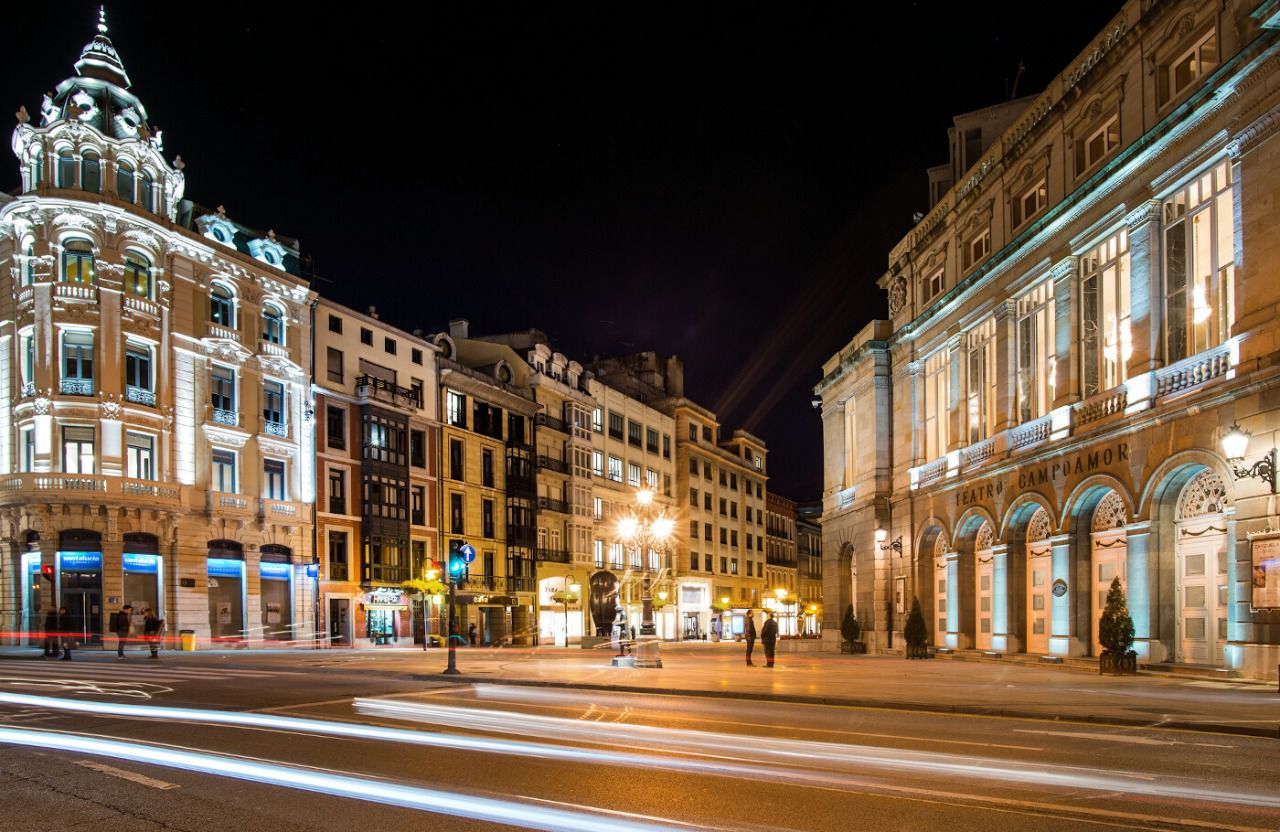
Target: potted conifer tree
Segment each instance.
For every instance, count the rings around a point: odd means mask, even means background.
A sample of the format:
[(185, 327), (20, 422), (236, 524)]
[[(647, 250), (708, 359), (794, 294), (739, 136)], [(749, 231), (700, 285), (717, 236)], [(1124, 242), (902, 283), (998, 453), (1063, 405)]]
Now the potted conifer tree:
[(855, 653), (865, 653), (865, 646), (860, 642), (861, 629), (860, 624), (857, 620), (852, 605), (848, 604), (841, 623), (841, 634), (843, 639), (842, 652)]
[(1106, 604), (1099, 621), (1099, 641), (1103, 649), (1099, 661), (1100, 674), (1136, 675), (1137, 671), (1137, 654), (1132, 649), (1135, 632), (1133, 622), (1128, 610), (1126, 597), (1117, 575), (1113, 580), (1108, 592)]
[(918, 658), (929, 658), (927, 642), (928, 638), (927, 628), (918, 598), (913, 598), (913, 603), (904, 627), (903, 634), (906, 645), (906, 655), (907, 659)]

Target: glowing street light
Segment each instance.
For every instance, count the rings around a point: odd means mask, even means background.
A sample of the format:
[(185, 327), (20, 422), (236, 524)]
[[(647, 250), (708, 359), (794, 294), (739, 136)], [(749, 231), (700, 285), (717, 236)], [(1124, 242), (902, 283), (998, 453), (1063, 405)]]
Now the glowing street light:
[(1253, 478), (1260, 479), (1270, 485), (1273, 494), (1280, 493), (1277, 475), (1277, 450), (1274, 446), (1262, 459), (1248, 467), (1244, 467), (1244, 458), (1247, 451), (1251, 434), (1234, 423), (1221, 438), (1222, 447), (1236, 479), (1246, 479)]
[[(618, 521), (616, 527), (617, 537), (634, 562), (652, 554), (664, 554), (675, 532), (675, 520), (665, 515), (665, 509), (654, 503), (655, 493), (646, 487), (634, 493), (634, 505)], [(653, 615), (652, 579), (647, 564), (642, 581), (642, 619), (635, 654), (637, 667), (662, 667)]]

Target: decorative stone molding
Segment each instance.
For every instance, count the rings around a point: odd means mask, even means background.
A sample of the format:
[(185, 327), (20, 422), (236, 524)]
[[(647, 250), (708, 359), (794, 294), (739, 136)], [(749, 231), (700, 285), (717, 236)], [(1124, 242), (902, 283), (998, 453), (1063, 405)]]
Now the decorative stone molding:
[(250, 434), (238, 431), (206, 424), (202, 427), (209, 442), (236, 449), (243, 448), (250, 438)]
[(1078, 267), (1079, 257), (1075, 255), (1071, 255), (1057, 262), (1049, 271), (1049, 278), (1055, 282), (1071, 276), (1075, 274)]
[(1042, 507), (1036, 510), (1028, 524), (1026, 536), (1026, 541), (1029, 543), (1047, 540), (1050, 535), (1050, 521), (1047, 511)]
[(984, 522), (976, 534), (975, 539), (975, 550), (983, 550), (992, 548), (994, 540), (994, 532), (990, 522)]
[(121, 420), (123, 408), (118, 396), (113, 393), (103, 393), (100, 404), (101, 418), (105, 420), (110, 420), (117, 421)]
[(1136, 231), (1150, 222), (1159, 220), (1162, 207), (1162, 203), (1158, 200), (1145, 200), (1126, 215), (1123, 221), (1125, 226), (1131, 233)]
[(1227, 151), (1232, 160), (1237, 160), (1243, 155), (1268, 139), (1280, 129), (1280, 105), (1277, 105), (1242, 129), (1236, 132), (1234, 136), (1227, 144)]
[(1092, 523), (1092, 531), (1097, 532), (1106, 531), (1125, 527), (1127, 520), (1125, 506), (1123, 500), (1117, 492), (1112, 490), (1100, 501), (1094, 511)]
[(1225, 483), (1220, 475), (1211, 469), (1204, 469), (1187, 483), (1180, 496), (1177, 508), (1177, 518), (1181, 520), (1194, 518), (1207, 514), (1217, 514), (1226, 511), (1229, 505), (1229, 500)]
[(907, 282), (904, 276), (899, 274), (891, 282), (888, 292), (888, 296), (889, 308), (891, 316), (895, 316), (907, 305)]

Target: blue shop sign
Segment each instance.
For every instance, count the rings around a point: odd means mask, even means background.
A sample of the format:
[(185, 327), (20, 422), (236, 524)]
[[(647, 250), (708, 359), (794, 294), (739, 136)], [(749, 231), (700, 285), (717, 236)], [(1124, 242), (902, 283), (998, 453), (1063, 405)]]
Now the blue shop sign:
[(41, 561), (37, 558), (28, 561), (28, 571), (32, 574), (39, 574), (41, 571)]
[(102, 557), (101, 552), (58, 552), (59, 562), (61, 571), (96, 571), (101, 569)]
[(260, 562), (260, 575), (262, 578), (275, 579), (288, 579), (291, 574), (291, 568), (288, 563), (268, 562)]
[(152, 554), (142, 554), (125, 552), (122, 557), (123, 570), (131, 573), (152, 574), (158, 574), (159, 568), (159, 556)]
[(318, 564), (313, 563), (306, 566), (306, 574), (308, 578), (317, 578), (319, 574)]
[(211, 577), (224, 577), (241, 578), (243, 574), (243, 561), (232, 559), (209, 558), (207, 562), (207, 574)]

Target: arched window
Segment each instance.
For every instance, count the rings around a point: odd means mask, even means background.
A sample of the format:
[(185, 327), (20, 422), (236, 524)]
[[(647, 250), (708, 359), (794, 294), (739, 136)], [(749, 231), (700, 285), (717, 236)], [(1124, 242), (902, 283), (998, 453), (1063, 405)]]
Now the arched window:
[(233, 329), (235, 325), (234, 316), (234, 296), (231, 291), (221, 284), (215, 284), (211, 291), (211, 315), (210, 320), (214, 323)]
[(82, 159), (81, 182), (82, 189), (96, 193), (101, 190), (101, 162), (97, 151), (88, 150), (83, 153)]
[(140, 253), (130, 251), (125, 254), (124, 263), (124, 282), (126, 290), (131, 293), (148, 299), (151, 297), (152, 283), (151, 265), (149, 259)]
[(78, 283), (88, 285), (94, 284), (95, 280), (93, 247), (88, 240), (74, 239), (66, 242), (63, 247), (61, 279), (66, 282)]
[(277, 307), (271, 304), (266, 304), (263, 311), (264, 327), (263, 339), (268, 342), (279, 345), (284, 345), (285, 323), (283, 312)]
[(132, 163), (124, 158), (117, 161), (116, 172), (116, 193), (120, 199), (130, 202), (134, 202), (135, 180), (135, 173)]
[(57, 185), (61, 188), (72, 188), (76, 186), (76, 163), (70, 148), (62, 148), (57, 153)]
[(149, 173), (144, 172), (140, 178), (139, 185), (138, 201), (145, 210), (153, 211), (153, 179)]

